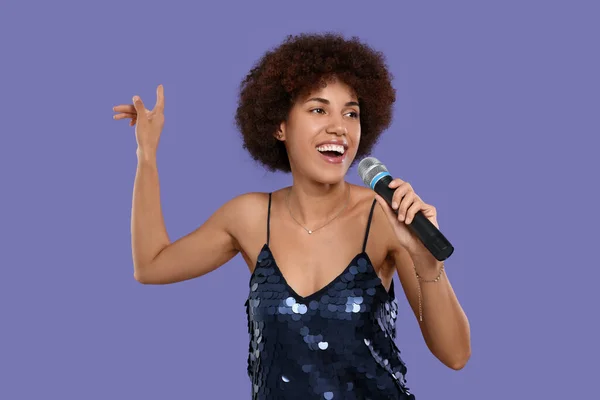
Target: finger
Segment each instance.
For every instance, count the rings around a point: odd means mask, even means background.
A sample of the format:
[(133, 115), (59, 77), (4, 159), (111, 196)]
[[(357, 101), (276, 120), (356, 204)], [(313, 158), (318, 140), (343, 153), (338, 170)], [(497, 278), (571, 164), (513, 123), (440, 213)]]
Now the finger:
[(412, 190), (411, 186), (407, 182), (403, 182), (394, 192), (392, 199), (392, 209), (397, 210), (401, 202), (403, 197), (409, 192)]
[(157, 87), (157, 98), (154, 110), (158, 112), (163, 112), (164, 110), (164, 88), (162, 84)]
[(412, 203), (412, 204), (408, 209), (406, 213), (405, 224), (409, 225), (413, 220), (417, 212), (424, 210), (425, 206), (425, 204), (418, 200)]
[(406, 182), (400, 179), (401, 178), (397, 178), (393, 180), (388, 184), (388, 187), (392, 188), (396, 188)]
[(406, 215), (407, 211), (410, 207), (414, 203), (416, 199), (415, 197), (415, 193), (411, 191), (410, 193), (405, 194), (400, 203), (400, 205), (398, 208), (398, 218), (400, 221), (404, 221), (406, 219)]
[(144, 115), (145, 111), (145, 107), (144, 104), (139, 96), (134, 96), (133, 98), (133, 102), (136, 112), (137, 110), (138, 115)]
[(431, 205), (426, 205), (426, 206), (423, 210), (424, 215), (429, 218), (431, 217), (435, 217), (437, 215), (437, 211), (435, 207)]
[(134, 126), (137, 121), (137, 119), (136, 118), (132, 118), (132, 119), (129, 124), (129, 126)]
[(113, 117), (115, 120), (119, 120), (127, 118), (135, 118), (136, 116), (136, 114), (130, 113), (121, 113), (113, 116)]
[(133, 104), (130, 104), (126, 105), (120, 105), (113, 107), (113, 111), (124, 113), (135, 113), (137, 112)]

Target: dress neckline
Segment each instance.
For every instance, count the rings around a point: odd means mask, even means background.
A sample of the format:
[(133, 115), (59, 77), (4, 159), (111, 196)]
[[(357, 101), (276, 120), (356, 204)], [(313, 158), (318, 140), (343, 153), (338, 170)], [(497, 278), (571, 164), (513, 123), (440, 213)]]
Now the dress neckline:
[[(384, 287), (380, 277), (376, 274), (371, 260), (367, 252), (363, 250), (354, 256), (343, 270), (338, 274), (329, 282), (319, 289), (312, 293), (305, 296), (298, 294), (295, 289), (291, 286), (280, 268), (268, 243), (265, 243), (261, 249), (259, 254), (265, 251), (267, 252), (272, 261), (272, 267), (277, 271), (285, 287), (289, 290), (292, 296), (304, 303), (306, 303), (318, 297), (329, 289), (338, 282), (341, 277), (348, 272), (358, 258), (364, 257), (370, 266), (371, 271), (367, 270), (367, 273), (370, 272), (374, 275), (378, 282), (377, 289), (381, 289), (386, 294), (387, 298), (394, 298), (394, 280), (391, 281), (389, 290)], [(259, 261), (258, 258), (254, 270), (251, 275), (250, 280), (251, 280), (259, 266)]]

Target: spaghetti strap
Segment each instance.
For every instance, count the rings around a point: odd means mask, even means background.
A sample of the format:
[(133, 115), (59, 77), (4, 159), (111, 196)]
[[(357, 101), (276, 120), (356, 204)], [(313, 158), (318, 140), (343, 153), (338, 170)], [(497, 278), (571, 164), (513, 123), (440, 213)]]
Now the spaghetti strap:
[(270, 237), (270, 219), (271, 203), (272, 193), (269, 193), (268, 211), (267, 220), (267, 245), (269, 245)]
[(377, 202), (376, 199), (374, 199), (371, 207), (367, 225), (365, 234), (364, 241), (363, 245), (362, 252), (365, 252), (371, 223), (374, 209), (376, 202)]

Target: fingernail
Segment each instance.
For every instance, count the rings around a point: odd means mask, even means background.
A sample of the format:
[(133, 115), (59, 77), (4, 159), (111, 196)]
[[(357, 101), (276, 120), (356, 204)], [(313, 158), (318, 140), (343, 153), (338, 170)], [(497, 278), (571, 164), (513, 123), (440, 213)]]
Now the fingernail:
[(404, 216), (403, 215), (399, 215), (399, 219), (400, 221), (404, 221)]
[(392, 208), (395, 209), (398, 207), (398, 206), (397, 202), (392, 202)]

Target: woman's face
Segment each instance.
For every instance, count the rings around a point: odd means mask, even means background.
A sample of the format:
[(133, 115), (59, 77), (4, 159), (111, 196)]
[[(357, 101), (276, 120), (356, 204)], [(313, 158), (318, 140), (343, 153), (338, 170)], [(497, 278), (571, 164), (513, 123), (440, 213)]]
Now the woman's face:
[(341, 81), (335, 80), (326, 86), (299, 98), (291, 109), (287, 120), (281, 124), (280, 139), (285, 141), (292, 172), (296, 176), (304, 176), (319, 183), (332, 184), (340, 182), (344, 177), (356, 154), (360, 139), (361, 131), (358, 100), (352, 89)]

